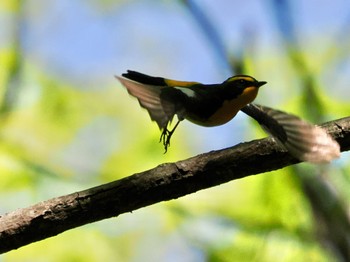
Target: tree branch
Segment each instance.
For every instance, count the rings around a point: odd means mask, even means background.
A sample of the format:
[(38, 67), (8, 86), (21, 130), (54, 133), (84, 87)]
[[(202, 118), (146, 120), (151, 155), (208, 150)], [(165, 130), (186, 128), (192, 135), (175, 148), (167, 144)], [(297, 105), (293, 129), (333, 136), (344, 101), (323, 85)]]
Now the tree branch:
[[(55, 198), (12, 212), (0, 217), (0, 254), (20, 247), (58, 234), (70, 229), (89, 223), (112, 217), (163, 201), (173, 199), (230, 181), (248, 176), (282, 168), (299, 162), (277, 146), (273, 139), (267, 138), (239, 144), (233, 147), (203, 154), (175, 163), (162, 164), (157, 167), (110, 183), (67, 195)], [(350, 149), (350, 117), (326, 123), (322, 126), (341, 144), (341, 151), (346, 151)]]

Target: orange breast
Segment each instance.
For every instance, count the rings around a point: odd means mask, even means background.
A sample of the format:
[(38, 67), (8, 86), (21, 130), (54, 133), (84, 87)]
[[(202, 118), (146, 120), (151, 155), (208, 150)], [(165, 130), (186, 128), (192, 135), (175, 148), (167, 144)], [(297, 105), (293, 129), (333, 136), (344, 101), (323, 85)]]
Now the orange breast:
[(246, 105), (252, 102), (256, 97), (258, 92), (258, 88), (254, 87), (247, 87), (243, 92), (238, 98), (232, 100), (228, 100), (224, 101), (224, 102), (221, 108), (220, 108), (212, 115), (205, 121), (200, 122), (189, 119), (188, 120), (193, 122), (199, 125), (210, 127), (213, 126), (218, 126), (226, 123), (232, 119), (237, 113), (238, 111)]

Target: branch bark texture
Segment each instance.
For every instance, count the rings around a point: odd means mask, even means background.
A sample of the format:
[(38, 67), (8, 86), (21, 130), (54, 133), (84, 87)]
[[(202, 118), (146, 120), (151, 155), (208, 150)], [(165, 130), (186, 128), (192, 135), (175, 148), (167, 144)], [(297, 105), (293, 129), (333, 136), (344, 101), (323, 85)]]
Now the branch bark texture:
[[(239, 144), (233, 147), (203, 154), (179, 162), (162, 164), (150, 170), (135, 174), (119, 180), (75, 193), (51, 199), (26, 208), (20, 209), (0, 217), (0, 254), (20, 247), (58, 234), (70, 229), (89, 223), (112, 217), (163, 201), (170, 200), (233, 180), (256, 174), (279, 169), (300, 162), (281, 149), (271, 137)], [(350, 149), (350, 117), (326, 123), (322, 126), (341, 144), (341, 151), (346, 151)]]

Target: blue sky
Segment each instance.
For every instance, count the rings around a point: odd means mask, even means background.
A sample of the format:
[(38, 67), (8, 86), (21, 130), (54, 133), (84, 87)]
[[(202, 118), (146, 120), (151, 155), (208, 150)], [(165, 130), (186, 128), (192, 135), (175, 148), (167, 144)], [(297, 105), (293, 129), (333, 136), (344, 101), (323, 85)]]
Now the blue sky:
[[(73, 1), (65, 0), (57, 1), (33, 0), (27, 2), (28, 18), (24, 32), (25, 40), (26, 54), (39, 64), (55, 74), (62, 74), (76, 80), (96, 84), (93, 78), (105, 79), (109, 76), (122, 72), (129, 67), (151, 73), (177, 78), (188, 79), (193, 78), (202, 81), (215, 81), (225, 78), (229, 72), (220, 67), (204, 36), (191, 16), (177, 1), (124, 1), (120, 4), (109, 4), (109, 8), (98, 8), (98, 4), (93, 1)], [(256, 42), (271, 53), (271, 43), (279, 43), (271, 7), (270, 1), (249, 0), (244, 2), (227, 0), (213, 1), (206, 1), (196, 1), (209, 17), (224, 40), (226, 47), (229, 51), (234, 52), (240, 49), (240, 45), (245, 44), (242, 30), (251, 30), (255, 34)], [(292, 1), (292, 8), (301, 42), (305, 39), (316, 37), (325, 37), (324, 34), (331, 36), (337, 32), (349, 15), (346, 7), (350, 7), (346, 1), (332, 1), (332, 4), (323, 4), (319, 1)]]

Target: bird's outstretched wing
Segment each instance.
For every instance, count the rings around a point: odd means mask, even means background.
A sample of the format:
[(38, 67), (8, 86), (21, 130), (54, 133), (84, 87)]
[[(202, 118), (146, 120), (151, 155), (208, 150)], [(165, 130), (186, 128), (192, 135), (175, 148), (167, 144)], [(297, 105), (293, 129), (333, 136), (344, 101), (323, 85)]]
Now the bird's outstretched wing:
[(144, 84), (131, 80), (118, 76), (115, 77), (124, 85), (127, 90), (129, 94), (137, 98), (141, 106), (147, 110), (152, 120), (156, 122), (160, 129), (166, 128), (168, 122), (172, 120), (174, 113), (171, 109), (171, 105), (167, 105), (166, 101), (162, 102), (160, 98), (161, 90), (161, 86), (148, 85)]
[[(172, 80), (159, 77), (154, 77), (137, 72), (128, 70), (127, 73), (122, 74), (122, 76), (115, 76), (127, 90), (129, 94), (137, 98), (141, 106), (147, 110), (152, 120), (156, 122), (162, 131), (160, 139), (164, 146), (166, 152), (168, 147), (170, 146), (170, 139), (180, 121), (184, 120), (184, 109), (181, 103), (185, 95), (182, 88), (186, 91), (188, 86), (195, 84), (197, 82), (189, 82)], [(178, 121), (171, 131), (168, 128), (176, 113), (178, 117)]]
[(302, 161), (305, 161), (313, 163), (321, 163), (328, 162), (340, 156), (340, 146), (325, 130), (320, 127), (307, 122), (294, 115), (290, 114), (264, 106), (255, 104), (249, 104), (240, 110), (253, 118), (281, 143), (293, 156)]

